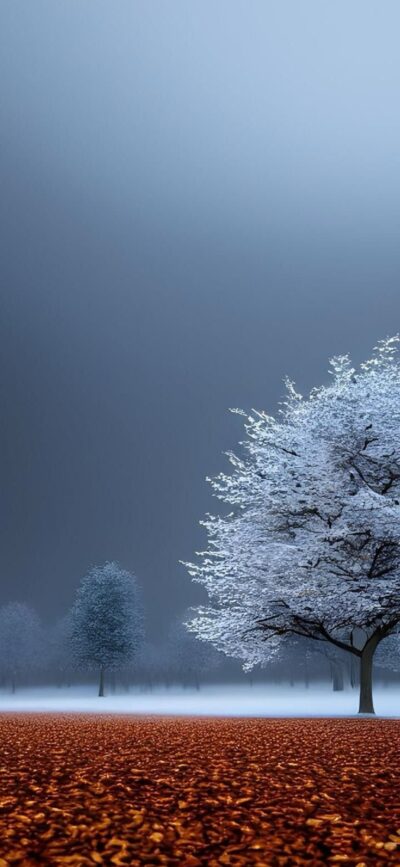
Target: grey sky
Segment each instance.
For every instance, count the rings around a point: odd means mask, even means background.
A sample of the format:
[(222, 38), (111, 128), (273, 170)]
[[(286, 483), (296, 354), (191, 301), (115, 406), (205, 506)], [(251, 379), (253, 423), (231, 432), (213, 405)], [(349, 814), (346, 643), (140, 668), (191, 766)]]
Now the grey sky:
[(214, 505), (203, 477), (224, 468), (223, 450), (234, 446), (241, 433), (239, 420), (225, 412), (229, 406), (276, 408), (286, 372), (305, 389), (324, 379), (330, 354), (350, 350), (358, 361), (379, 338), (399, 329), (400, 93), (400, 4), (349, 0), (274, 0), (0, 0), (0, 161), (2, 474), (0, 567), (2, 599), (28, 599), (48, 618), (64, 611), (77, 583), (89, 565), (111, 557), (136, 570), (143, 584), (154, 632), (201, 595), (176, 563), (205, 542), (196, 521)]

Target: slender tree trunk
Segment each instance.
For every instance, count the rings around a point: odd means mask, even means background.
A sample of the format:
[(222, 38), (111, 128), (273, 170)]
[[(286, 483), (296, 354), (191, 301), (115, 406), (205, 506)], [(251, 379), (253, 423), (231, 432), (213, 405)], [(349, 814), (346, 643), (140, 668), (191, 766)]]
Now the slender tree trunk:
[(304, 676), (304, 680), (305, 688), (307, 688), (308, 690), (310, 683), (309, 675), (308, 662), (306, 657), (305, 661)]
[(100, 670), (99, 688), (98, 695), (100, 697), (104, 697), (104, 682), (105, 670), (103, 666), (102, 666)]
[(356, 659), (353, 654), (351, 654), (350, 663), (350, 683), (352, 688), (355, 688), (358, 684), (358, 680), (359, 680), (358, 676), (357, 663)]
[(332, 683), (333, 687), (333, 691), (343, 691), (344, 687), (343, 671), (341, 665), (337, 663), (332, 663), (331, 666)]
[[(350, 679), (351, 687), (354, 688), (359, 684), (359, 668), (356, 661), (354, 654), (350, 654)], [(354, 646), (354, 631), (352, 630), (350, 637), (351, 646)]]
[(378, 636), (372, 636), (367, 642), (361, 653), (360, 660), (360, 690), (359, 713), (365, 713), (374, 714), (372, 683), (373, 663), (374, 653), (379, 642)]

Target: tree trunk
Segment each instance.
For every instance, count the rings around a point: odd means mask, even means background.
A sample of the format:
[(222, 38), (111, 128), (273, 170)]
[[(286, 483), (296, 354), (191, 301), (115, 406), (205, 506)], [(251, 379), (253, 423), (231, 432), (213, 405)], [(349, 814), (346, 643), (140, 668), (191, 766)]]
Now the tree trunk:
[(344, 687), (343, 671), (341, 665), (338, 663), (331, 663), (331, 669), (332, 679), (333, 691), (343, 691)]
[(352, 688), (355, 688), (358, 684), (358, 672), (357, 663), (356, 659), (353, 654), (351, 654), (350, 663), (350, 683)]
[(104, 680), (105, 670), (103, 666), (102, 666), (100, 670), (99, 688), (98, 695), (100, 697), (104, 697)]
[(360, 690), (359, 713), (363, 713), (374, 714), (372, 686), (373, 658), (375, 650), (379, 642), (378, 638), (373, 636), (366, 644), (361, 653), (360, 660)]

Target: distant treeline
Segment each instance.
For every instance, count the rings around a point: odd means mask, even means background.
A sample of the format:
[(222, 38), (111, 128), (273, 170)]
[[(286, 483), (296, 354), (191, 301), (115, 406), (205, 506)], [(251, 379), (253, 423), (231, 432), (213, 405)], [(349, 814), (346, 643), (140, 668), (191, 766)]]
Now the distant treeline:
[[(339, 650), (328, 648), (316, 649), (302, 639), (287, 641), (284, 654), (264, 668), (245, 675), (238, 663), (228, 659), (208, 642), (198, 640), (185, 626), (185, 616), (177, 617), (161, 640), (154, 642), (147, 639), (144, 608), (140, 588), (135, 577), (115, 562), (108, 562), (101, 566), (92, 568), (80, 583), (71, 609), (52, 626), (45, 628), (33, 606), (20, 602), (10, 602), (0, 607), (0, 686), (14, 692), (19, 685), (50, 684), (65, 687), (84, 681), (97, 679), (100, 696), (104, 695), (106, 682), (110, 690), (120, 689), (127, 690), (135, 684), (150, 690), (160, 685), (168, 687), (174, 684), (199, 689), (203, 682), (245, 680), (250, 684), (262, 681), (294, 684), (301, 682), (307, 687), (313, 680), (330, 679), (334, 690), (341, 690), (347, 685), (358, 686), (358, 669), (353, 660)], [(383, 658), (380, 678), (388, 682), (399, 679), (397, 673), (385, 668)]]

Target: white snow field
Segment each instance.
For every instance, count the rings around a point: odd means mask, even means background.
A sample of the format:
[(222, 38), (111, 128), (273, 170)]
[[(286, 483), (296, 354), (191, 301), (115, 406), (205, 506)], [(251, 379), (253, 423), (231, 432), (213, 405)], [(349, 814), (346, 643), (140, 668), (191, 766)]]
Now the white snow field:
[[(144, 691), (140, 688), (133, 688), (128, 692), (109, 692), (104, 698), (97, 698), (96, 687), (92, 685), (67, 688), (38, 688), (22, 689), (13, 694), (0, 690), (0, 712), (60, 712), (173, 715), (216, 716), (293, 717), (313, 717), (352, 716), (357, 714), (358, 702), (357, 690), (348, 689), (341, 692), (335, 692), (327, 685), (312, 685), (307, 689), (303, 687), (284, 687), (258, 684), (252, 687), (245, 685), (207, 685), (198, 690), (175, 687)], [(374, 693), (376, 715), (386, 717), (400, 717), (400, 685), (385, 688), (377, 686)]]

